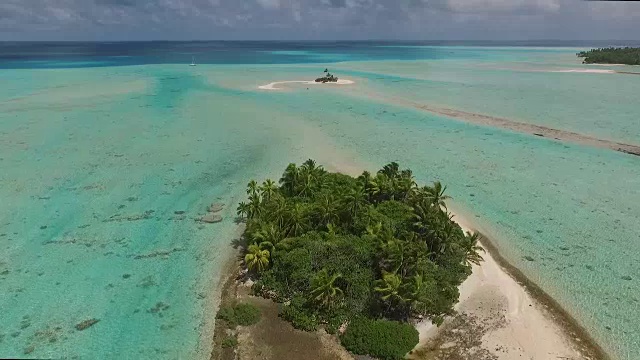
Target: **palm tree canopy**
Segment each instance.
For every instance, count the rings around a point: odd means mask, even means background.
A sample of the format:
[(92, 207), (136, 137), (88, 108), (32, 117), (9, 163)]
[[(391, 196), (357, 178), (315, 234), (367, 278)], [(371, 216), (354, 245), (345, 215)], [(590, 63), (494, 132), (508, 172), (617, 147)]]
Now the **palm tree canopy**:
[(336, 280), (340, 279), (343, 275), (339, 274), (329, 274), (326, 269), (322, 269), (312, 280), (311, 285), (311, 296), (314, 301), (320, 304), (324, 307), (330, 307), (337, 299), (343, 295), (343, 291), (335, 285)]
[(250, 271), (263, 272), (269, 265), (270, 254), (268, 250), (261, 249), (259, 245), (253, 244), (248, 247), (247, 252), (244, 259), (247, 266)]
[(253, 180), (247, 184), (248, 199), (238, 204), (237, 215), (246, 218), (245, 238), (249, 244), (244, 253), (244, 262), (252, 277), (256, 278), (256, 291), (264, 291), (287, 304), (286, 318), (306, 328), (313, 328), (313, 324), (346, 321), (353, 316), (393, 319), (403, 321), (420, 314), (438, 323), (452, 312), (459, 295), (458, 287), (470, 273), (473, 266), (482, 262), (482, 251), (477, 234), (464, 233), (446, 209), (446, 187), (438, 181), (429, 186), (418, 187), (412, 171), (391, 162), (375, 173), (364, 172), (356, 178), (344, 174), (327, 172), (311, 158), (300, 165), (289, 164), (277, 183), (269, 178), (259, 184)]

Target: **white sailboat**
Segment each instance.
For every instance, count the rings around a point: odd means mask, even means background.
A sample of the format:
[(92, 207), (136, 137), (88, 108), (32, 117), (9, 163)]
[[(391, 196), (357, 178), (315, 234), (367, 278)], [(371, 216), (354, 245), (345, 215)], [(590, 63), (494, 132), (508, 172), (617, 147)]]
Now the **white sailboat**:
[(191, 62), (190, 66), (196, 66), (195, 59), (195, 57), (192, 57), (192, 64)]

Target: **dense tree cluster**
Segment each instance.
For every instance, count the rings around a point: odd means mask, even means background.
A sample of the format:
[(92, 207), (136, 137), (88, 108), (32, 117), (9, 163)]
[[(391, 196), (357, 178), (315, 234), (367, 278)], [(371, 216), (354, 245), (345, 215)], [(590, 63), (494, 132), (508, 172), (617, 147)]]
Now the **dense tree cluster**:
[(321, 77), (316, 79), (315, 82), (320, 82), (324, 83), (331, 82), (337, 82), (339, 78), (330, 73), (328, 69), (325, 69), (324, 72), (325, 74)]
[(577, 53), (578, 57), (584, 58), (583, 63), (588, 64), (617, 64), (640, 65), (640, 48), (634, 48), (630, 47), (618, 48), (611, 47), (607, 48), (601, 48), (584, 51)]
[(254, 291), (284, 303), (282, 316), (298, 328), (312, 330), (323, 324), (331, 333), (347, 321), (360, 318), (406, 321), (417, 316), (424, 316), (439, 324), (458, 300), (458, 287), (471, 271), (471, 264), (482, 260), (476, 234), (464, 233), (446, 209), (445, 188), (438, 181), (431, 186), (418, 187), (410, 170), (400, 170), (398, 163), (390, 163), (374, 175), (367, 172), (355, 178), (343, 174), (327, 172), (310, 159), (300, 166), (289, 164), (277, 185), (273, 180), (266, 180), (260, 185), (254, 180), (247, 187), (248, 201), (238, 205), (238, 215), (246, 220), (245, 238), (248, 244), (244, 258), (247, 268), (255, 277)]

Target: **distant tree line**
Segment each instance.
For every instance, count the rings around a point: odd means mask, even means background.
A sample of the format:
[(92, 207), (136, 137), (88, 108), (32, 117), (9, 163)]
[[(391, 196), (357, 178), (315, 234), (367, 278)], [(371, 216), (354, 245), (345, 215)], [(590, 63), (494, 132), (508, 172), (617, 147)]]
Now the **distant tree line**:
[(617, 64), (636, 65), (640, 65), (640, 48), (634, 48), (630, 47), (618, 48), (610, 47), (608, 48), (604, 48), (592, 49), (588, 51), (584, 51), (577, 53), (577, 57), (584, 58), (583, 63), (586, 64)]

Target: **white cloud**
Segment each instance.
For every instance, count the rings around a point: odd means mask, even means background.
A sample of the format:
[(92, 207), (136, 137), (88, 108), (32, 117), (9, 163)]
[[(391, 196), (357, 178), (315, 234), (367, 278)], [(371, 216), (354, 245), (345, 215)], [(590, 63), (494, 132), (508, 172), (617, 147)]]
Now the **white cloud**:
[(451, 11), (463, 13), (473, 13), (477, 14), (496, 13), (534, 13), (538, 11), (556, 12), (560, 7), (559, 0), (446, 0), (446, 5)]
[(280, 8), (280, 0), (256, 0), (258, 4), (267, 9), (276, 9)]

